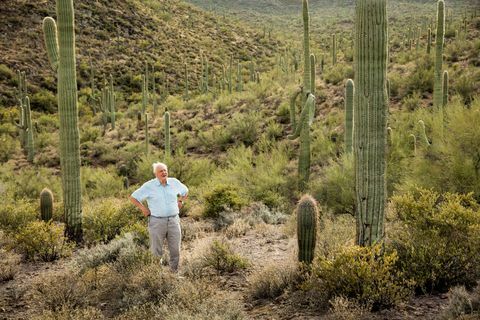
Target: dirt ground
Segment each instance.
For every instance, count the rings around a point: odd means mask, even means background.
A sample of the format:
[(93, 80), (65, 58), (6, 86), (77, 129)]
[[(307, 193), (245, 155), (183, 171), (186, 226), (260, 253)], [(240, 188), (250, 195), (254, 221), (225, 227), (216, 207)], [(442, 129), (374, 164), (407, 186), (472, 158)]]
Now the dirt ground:
[[(220, 275), (214, 278), (223, 290), (242, 301), (244, 308), (246, 319), (276, 319), (280, 320), (293, 319), (332, 319), (328, 312), (322, 312), (314, 311), (304, 305), (294, 293), (285, 294), (273, 300), (250, 300), (248, 289), (249, 283), (249, 276), (268, 265), (285, 263), (295, 258), (296, 239), (286, 236), (282, 226), (266, 225), (260, 229), (256, 228), (249, 230), (244, 236), (228, 239), (234, 249), (248, 260), (251, 264), (247, 271), (228, 275)], [(53, 263), (25, 263), (21, 265), (21, 270), (13, 280), (0, 283), (0, 319), (28, 319), (35, 306), (30, 305), (28, 297), (24, 294), (29, 283), (44, 272), (63, 268), (62, 261)], [(410, 302), (393, 310), (388, 310), (366, 315), (365, 319), (412, 320), (420, 320), (437, 319), (442, 310), (448, 302), (447, 294), (435, 296), (422, 296), (413, 298)], [(223, 236), (222, 234), (209, 232), (183, 246), (183, 256), (188, 257), (193, 255), (212, 240)]]

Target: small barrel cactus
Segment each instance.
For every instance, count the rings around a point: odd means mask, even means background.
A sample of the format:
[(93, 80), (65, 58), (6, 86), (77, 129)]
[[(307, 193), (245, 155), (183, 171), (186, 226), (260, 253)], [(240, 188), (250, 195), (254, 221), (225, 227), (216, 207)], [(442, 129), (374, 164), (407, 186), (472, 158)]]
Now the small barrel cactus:
[(41, 219), (46, 222), (50, 221), (52, 219), (53, 207), (53, 193), (47, 188), (45, 188), (41, 191), (40, 196), (40, 207)]
[(313, 261), (316, 242), (317, 224), (318, 208), (315, 199), (309, 195), (304, 195), (300, 200), (296, 208), (297, 220), (298, 257), (299, 262), (309, 264)]

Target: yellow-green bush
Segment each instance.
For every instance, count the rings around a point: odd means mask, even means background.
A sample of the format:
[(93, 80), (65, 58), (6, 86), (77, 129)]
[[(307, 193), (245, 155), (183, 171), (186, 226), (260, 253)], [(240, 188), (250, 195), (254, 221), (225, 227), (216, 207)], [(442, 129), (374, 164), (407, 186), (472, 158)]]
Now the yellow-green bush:
[(0, 144), (2, 147), (0, 150), (0, 162), (5, 162), (11, 159), (12, 157), (15, 153), (19, 144), (17, 140), (13, 138), (8, 134), (3, 134), (3, 132), (0, 136)]
[(230, 273), (244, 269), (245, 269), (249, 266), (249, 262), (244, 258), (234, 252), (231, 248), (228, 243), (222, 241), (214, 240), (211, 245), (208, 251), (204, 256), (204, 267), (210, 266), (220, 273)]
[(451, 286), (460, 285), (473, 286), (480, 277), (480, 221), (480, 207), (471, 194), (465, 195), (449, 193), (441, 194), (430, 190), (420, 189), (415, 192), (411, 192), (404, 195), (395, 196), (392, 200), (394, 213), (403, 225), (391, 235), (392, 245), (398, 252), (399, 258), (397, 264), (407, 278), (414, 280), (418, 291), (447, 291)]
[(93, 199), (94, 198), (108, 197), (115, 196), (119, 194), (124, 190), (122, 178), (118, 176), (113, 168), (97, 168), (83, 167), (81, 172), (82, 174), (82, 184), (83, 194)]
[(337, 161), (331, 161), (328, 166), (323, 169), (321, 179), (316, 179), (312, 182), (311, 191), (315, 198), (319, 200), (319, 203), (326, 206), (336, 214), (343, 214), (347, 213), (353, 215), (355, 214), (355, 195), (354, 191), (355, 183), (355, 174), (353, 166), (353, 154), (345, 154)]
[(88, 243), (108, 242), (116, 237), (127, 226), (141, 220), (143, 216), (139, 212), (138, 215), (134, 208), (124, 200), (119, 200), (115, 198), (106, 198), (90, 202), (84, 207), (83, 225), (84, 233), (84, 240)]
[(388, 253), (383, 253), (380, 244), (372, 247), (347, 246), (343, 248), (329, 257), (320, 257), (313, 262), (311, 279), (307, 280), (306, 287), (321, 292), (326, 300), (341, 296), (351, 299), (374, 310), (391, 307), (407, 299), (412, 291), (408, 282), (404, 280), (403, 274), (396, 269), (397, 256), (396, 252)]
[(33, 221), (29, 223), (15, 234), (15, 249), (24, 255), (26, 259), (30, 260), (39, 259), (43, 261), (53, 261), (59, 258), (70, 255), (72, 250), (73, 246), (64, 236), (64, 225), (51, 222), (37, 221)]
[(220, 213), (226, 210), (231, 209), (240, 209), (244, 202), (238, 194), (238, 191), (234, 187), (226, 185), (219, 185), (206, 194), (204, 198), (205, 204), (203, 215), (210, 218), (215, 218), (219, 217)]
[(34, 203), (23, 199), (12, 202), (7, 202), (0, 206), (0, 228), (5, 230), (14, 232), (21, 228), (26, 226), (29, 223), (35, 220), (39, 215), (38, 207), (38, 203)]

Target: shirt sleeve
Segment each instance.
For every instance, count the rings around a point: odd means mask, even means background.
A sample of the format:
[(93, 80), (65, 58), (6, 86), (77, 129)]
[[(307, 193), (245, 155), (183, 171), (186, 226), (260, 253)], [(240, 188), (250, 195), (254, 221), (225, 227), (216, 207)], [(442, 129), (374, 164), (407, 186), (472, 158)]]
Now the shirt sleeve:
[(142, 202), (147, 199), (148, 195), (148, 187), (147, 183), (144, 183), (141, 187), (132, 193), (131, 196), (137, 200), (137, 201)]
[(188, 189), (186, 186), (177, 179), (176, 178), (177, 191), (181, 196), (185, 196), (187, 195), (189, 190)]

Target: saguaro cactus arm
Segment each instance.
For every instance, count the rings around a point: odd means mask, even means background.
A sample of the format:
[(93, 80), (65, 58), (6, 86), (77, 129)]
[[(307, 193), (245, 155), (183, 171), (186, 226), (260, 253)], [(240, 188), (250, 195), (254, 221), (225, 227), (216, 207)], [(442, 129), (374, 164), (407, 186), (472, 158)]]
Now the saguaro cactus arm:
[(43, 21), (44, 40), (46, 45), (47, 53), (49, 60), (54, 71), (56, 71), (58, 67), (58, 60), (59, 60), (58, 56), (59, 48), (58, 50), (57, 32), (57, 28), (56, 23), (54, 19), (50, 17), (46, 17)]

